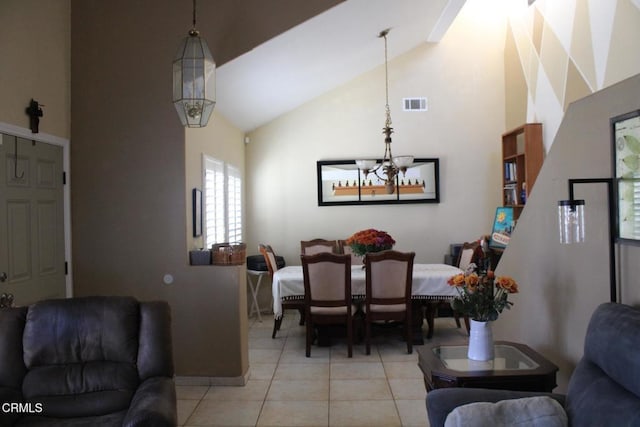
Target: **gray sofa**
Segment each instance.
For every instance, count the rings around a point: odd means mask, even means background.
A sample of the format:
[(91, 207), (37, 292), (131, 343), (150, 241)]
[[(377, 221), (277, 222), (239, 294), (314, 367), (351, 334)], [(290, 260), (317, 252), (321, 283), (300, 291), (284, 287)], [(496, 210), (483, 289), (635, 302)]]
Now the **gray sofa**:
[(577, 365), (570, 379), (566, 395), (498, 390), (454, 388), (434, 390), (428, 393), (426, 400), (428, 415), (431, 427), (443, 426), (448, 414), (459, 406), (475, 402), (496, 402), (512, 399), (544, 395), (549, 396), (561, 403), (571, 426), (640, 426), (640, 310), (622, 304), (606, 303), (598, 307), (590, 320), (585, 338), (584, 355)]
[(172, 352), (170, 308), (166, 302), (139, 302), (129, 297), (87, 297), (42, 301), (26, 307), (0, 309), (0, 401), (3, 405), (0, 415), (0, 426), (176, 426), (177, 418)]

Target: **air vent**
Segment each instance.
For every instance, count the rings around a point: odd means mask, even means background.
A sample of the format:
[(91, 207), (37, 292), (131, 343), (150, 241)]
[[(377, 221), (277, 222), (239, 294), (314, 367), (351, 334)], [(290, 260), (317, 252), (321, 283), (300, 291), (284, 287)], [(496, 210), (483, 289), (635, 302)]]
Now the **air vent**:
[(423, 97), (419, 98), (403, 98), (403, 107), (404, 111), (428, 111), (427, 104), (427, 99)]

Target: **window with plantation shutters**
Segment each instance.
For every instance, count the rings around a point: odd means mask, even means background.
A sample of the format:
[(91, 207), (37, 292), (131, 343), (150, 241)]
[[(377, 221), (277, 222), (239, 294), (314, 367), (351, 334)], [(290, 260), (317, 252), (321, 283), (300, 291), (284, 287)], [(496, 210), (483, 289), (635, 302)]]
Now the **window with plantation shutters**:
[(212, 244), (228, 242), (242, 242), (242, 180), (239, 169), (223, 162), (205, 155), (203, 160), (204, 166), (204, 235), (206, 247), (211, 248)]
[(227, 234), (228, 242), (242, 242), (242, 226), (241, 191), (242, 183), (239, 169), (227, 164), (226, 176), (227, 180), (226, 190), (227, 200)]

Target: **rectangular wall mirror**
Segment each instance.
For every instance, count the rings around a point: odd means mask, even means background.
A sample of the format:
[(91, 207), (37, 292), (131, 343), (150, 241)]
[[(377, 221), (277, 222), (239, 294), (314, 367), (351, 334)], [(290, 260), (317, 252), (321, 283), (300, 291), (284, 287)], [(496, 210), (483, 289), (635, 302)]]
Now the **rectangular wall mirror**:
[(614, 155), (613, 154), (616, 185), (615, 189), (617, 196), (617, 233), (618, 241), (636, 244), (640, 244), (640, 109), (611, 119), (612, 138)]
[[(400, 173), (396, 178), (396, 190), (391, 194), (386, 193), (384, 182), (370, 172), (366, 178), (364, 172), (357, 167), (355, 160), (322, 160), (317, 162), (317, 180), (318, 206), (348, 205), (427, 203), (439, 203), (439, 158), (416, 158), (404, 175)], [(378, 163), (382, 160), (378, 159)]]

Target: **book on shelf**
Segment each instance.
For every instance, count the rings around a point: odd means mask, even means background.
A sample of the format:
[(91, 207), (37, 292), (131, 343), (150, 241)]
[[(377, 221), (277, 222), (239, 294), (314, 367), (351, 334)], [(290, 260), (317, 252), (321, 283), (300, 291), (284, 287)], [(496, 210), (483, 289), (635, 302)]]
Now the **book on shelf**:
[(507, 162), (503, 164), (505, 169), (504, 172), (505, 181), (516, 181), (517, 179), (517, 166), (515, 162)]
[(515, 183), (511, 183), (513, 184), (508, 184), (504, 186), (504, 204), (507, 205), (517, 205), (518, 203), (517, 191), (517, 187)]

